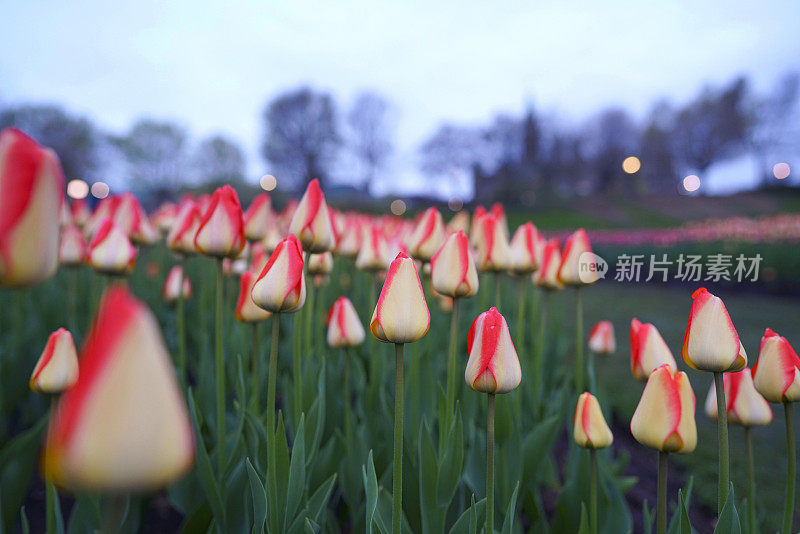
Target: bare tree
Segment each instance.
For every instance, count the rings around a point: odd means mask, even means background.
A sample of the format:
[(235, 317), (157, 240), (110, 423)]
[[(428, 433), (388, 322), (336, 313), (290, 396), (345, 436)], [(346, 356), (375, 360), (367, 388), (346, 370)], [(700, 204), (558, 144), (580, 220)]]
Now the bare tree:
[(761, 174), (760, 178), (765, 183), (772, 183), (772, 178), (770, 157), (774, 156), (781, 158), (785, 152), (796, 149), (800, 137), (800, 130), (797, 126), (798, 122), (798, 96), (800, 96), (800, 75), (796, 72), (791, 72), (784, 75), (778, 82), (772, 93), (763, 98), (755, 97), (750, 104), (750, 115), (758, 119), (751, 130), (749, 144), (758, 161)]
[(115, 143), (125, 156), (135, 186), (151, 188), (157, 192), (173, 192), (182, 181), (185, 163), (186, 132), (179, 126), (169, 122), (161, 122), (148, 119), (142, 119), (135, 123), (126, 136), (116, 139)]
[(335, 105), (330, 95), (315, 92), (309, 88), (303, 88), (280, 95), (270, 102), (264, 112), (265, 136), (262, 147), (262, 154), (276, 169), (276, 173), (295, 181), (301, 189), (312, 179), (317, 178), (324, 184), (329, 177), (331, 167), (340, 145), (340, 138), (337, 127)]
[(369, 92), (364, 92), (357, 97), (347, 117), (347, 121), (352, 135), (352, 150), (363, 169), (361, 183), (367, 186), (373, 182), (385, 163), (392, 151), (392, 146), (388, 122), (389, 103), (379, 95)]
[(244, 179), (245, 161), (243, 152), (235, 142), (222, 136), (217, 135), (204, 139), (198, 146), (194, 155), (193, 162), (198, 176), (201, 183), (216, 186), (241, 183)]
[(621, 108), (611, 108), (602, 112), (593, 120), (589, 132), (589, 154), (597, 177), (597, 188), (601, 191), (607, 191), (617, 184), (623, 175), (621, 164), (625, 157), (631, 155), (637, 147), (638, 139), (638, 132), (635, 124), (626, 111)]

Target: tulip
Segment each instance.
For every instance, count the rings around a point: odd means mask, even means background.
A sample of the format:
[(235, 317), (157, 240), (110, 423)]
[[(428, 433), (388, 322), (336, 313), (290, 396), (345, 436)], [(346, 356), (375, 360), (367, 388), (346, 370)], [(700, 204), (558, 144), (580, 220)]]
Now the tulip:
[(493, 215), (486, 215), (480, 219), (480, 230), (479, 234), (480, 238), (477, 243), (478, 256), (477, 259), (477, 267), (480, 271), (491, 272), (499, 272), (507, 270), (512, 267), (511, 251), (502, 225)]
[(603, 416), (601, 408), (596, 398), (590, 392), (584, 392), (579, 397), (574, 416), (574, 430), (573, 434), (575, 442), (581, 447), (589, 449), (590, 453), (591, 476), (590, 481), (590, 521), (592, 534), (597, 534), (597, 471), (596, 450), (610, 446), (613, 440), (613, 436)]
[(71, 333), (63, 328), (59, 328), (49, 336), (46, 346), (37, 363), (30, 379), (29, 385), (31, 390), (42, 393), (57, 394), (73, 386), (78, 379), (78, 360), (74, 342)]
[(535, 285), (543, 289), (550, 290), (559, 290), (563, 288), (563, 284), (558, 277), (558, 273), (561, 262), (561, 254), (558, 240), (554, 238), (544, 243), (542, 250), (542, 257), (540, 266), (533, 276), (533, 281)]
[(537, 229), (530, 221), (517, 228), (510, 242), (511, 262), (511, 273), (519, 275), (530, 274), (536, 271), (539, 267), (539, 256), (537, 249), (541, 246), (540, 242), (541, 238)]
[(311, 275), (329, 275), (333, 268), (333, 256), (331, 252), (324, 252), (326, 253), (310, 254), (308, 260), (308, 273)]
[(508, 225), (505, 210), (503, 206), (500, 202), (495, 202), (491, 207), (488, 213), (496, 219), (505, 238), (508, 242), (509, 236)]
[(91, 211), (85, 199), (75, 199), (71, 201), (71, 208), (73, 223), (82, 229), (91, 215)]
[(466, 210), (462, 210), (457, 212), (447, 224), (447, 233), (455, 233), (462, 230), (465, 234), (469, 232), (470, 226), (470, 218), (469, 214)]
[(793, 518), (796, 470), (795, 442), (793, 426), (792, 403), (800, 399), (800, 359), (786, 338), (767, 328), (761, 342), (757, 364), (753, 368), (752, 373), (756, 390), (769, 402), (782, 402), (784, 407), (788, 457), (788, 464), (784, 511), (783, 533), (787, 534), (791, 532)]
[(542, 399), (543, 387), (543, 366), (547, 328), (547, 317), (550, 291), (561, 289), (563, 287), (558, 279), (557, 274), (560, 263), (560, 246), (558, 240), (554, 238), (542, 244), (541, 257), (538, 269), (532, 277), (534, 284), (543, 290), (540, 308), (539, 330), (534, 358), (534, 370), (533, 375), (535, 408), (538, 408)]
[(245, 235), (248, 240), (253, 241), (259, 241), (265, 238), (270, 222), (271, 214), (271, 201), (268, 193), (262, 193), (254, 198), (243, 217)]
[(238, 197), (234, 189), (228, 185), (224, 185), (215, 191), (207, 208), (203, 213), (194, 241), (196, 250), (203, 254), (220, 258), (225, 257), (233, 258), (239, 255), (245, 245), (244, 225), (242, 213)]
[(729, 475), (727, 421), (727, 414), (724, 387), (722, 383), (722, 372), (741, 371), (747, 364), (747, 356), (722, 300), (710, 293), (704, 288), (699, 288), (692, 295), (693, 302), (684, 338), (682, 354), (685, 362), (693, 368), (714, 373), (718, 406), (719, 459), (720, 463), (719, 476), (718, 511), (720, 514), (727, 498), (729, 489)]
[(252, 291), (258, 275), (251, 271), (246, 271), (240, 275), (240, 290), (235, 313), (236, 319), (241, 322), (248, 323), (253, 323), (265, 320), (271, 316), (271, 312), (264, 309), (256, 305), (252, 297)]
[(488, 404), (487, 415), (487, 467), (486, 532), (493, 532), (494, 526), (493, 514), (494, 502), (494, 394), (510, 392), (518, 386), (521, 380), (521, 366), (505, 319), (494, 306), (486, 312), (481, 313), (472, 324), (468, 334), (467, 349), (469, 356), (465, 372), (465, 380), (475, 391), (487, 393)]
[(667, 364), (673, 372), (677, 372), (677, 365), (671, 351), (655, 326), (649, 323), (642, 323), (635, 318), (631, 322), (630, 332), (631, 350), (631, 366), (633, 375), (637, 380), (646, 382), (651, 374), (655, 369)]
[(95, 208), (83, 229), (88, 239), (92, 238), (106, 218), (114, 219), (115, 213), (121, 201), (121, 197), (116, 195), (110, 195), (98, 203)]
[(699, 288), (692, 295), (693, 302), (683, 344), (683, 359), (692, 368), (716, 373), (738, 371), (747, 366), (747, 357), (739, 338), (722, 300), (709, 292), (704, 288)]
[(440, 212), (434, 207), (430, 207), (424, 212), (408, 242), (408, 248), (412, 257), (421, 261), (426, 262), (439, 250), (445, 239), (445, 227), (443, 219)]
[(191, 468), (194, 456), (194, 438), (185, 403), (177, 384), (168, 353), (155, 318), (145, 305), (131, 296), (125, 288), (117, 286), (106, 291), (80, 357), (80, 372), (77, 383), (63, 394), (51, 419), (45, 446), (43, 463), (46, 479), (73, 490), (122, 492), (156, 490), (179, 478)]
[(335, 237), (327, 205), (324, 196), (317, 179), (312, 179), (292, 216), (288, 233), (296, 235), (302, 245), (304, 250), (315, 253), (330, 251), (335, 247)]
[(16, 129), (8, 128), (0, 131), (0, 285), (10, 287), (24, 287), (40, 283), (54, 275), (58, 267), (60, 207), (63, 201), (63, 176), (58, 158), (52, 150), (40, 146), (32, 139)]
[(558, 273), (559, 280), (562, 284), (570, 286), (578, 286), (594, 284), (598, 279), (597, 274), (594, 270), (587, 270), (581, 271), (580, 259), (583, 254), (592, 252), (585, 229), (579, 229), (568, 237), (562, 252), (562, 258)]
[(177, 265), (172, 267), (167, 276), (162, 291), (162, 297), (165, 302), (169, 304), (173, 304), (180, 298), (187, 299), (192, 296), (192, 288), (191, 283), (188, 277), (183, 277), (183, 265)]
[(371, 332), (378, 340), (398, 344), (413, 342), (422, 338), (427, 332), (430, 326), (430, 315), (421, 283), (412, 259), (404, 253), (400, 252), (390, 266), (370, 323)]
[(101, 273), (112, 275), (127, 275), (132, 271), (135, 264), (136, 251), (125, 232), (110, 219), (105, 219), (100, 225), (89, 246), (88, 262), (92, 268)]
[(132, 193), (127, 192), (120, 196), (120, 201), (113, 215), (114, 222), (124, 230), (133, 243), (141, 245), (149, 245), (154, 243), (158, 240), (159, 234), (150, 221), (138, 200)]
[(192, 255), (198, 253), (194, 245), (194, 240), (202, 217), (198, 206), (193, 200), (185, 200), (181, 205), (175, 220), (167, 236), (167, 246), (173, 251), (183, 255)]
[(358, 255), (361, 247), (361, 224), (355, 220), (351, 219), (346, 221), (341, 236), (341, 238), (337, 244), (336, 253), (343, 256), (353, 258)]
[(161, 204), (152, 215), (150, 218), (153, 225), (165, 236), (169, 233), (178, 215), (179, 207), (172, 202), (166, 201)]
[(613, 354), (616, 350), (616, 345), (614, 327), (612, 321), (604, 320), (597, 323), (590, 332), (588, 342), (588, 347), (593, 353), (600, 354)]
[(76, 266), (81, 265), (85, 262), (88, 255), (88, 249), (82, 232), (75, 225), (70, 225), (62, 228), (59, 250), (59, 261), (62, 266)]
[[(728, 422), (745, 427), (762, 426), (770, 424), (773, 418), (773, 414), (768, 402), (755, 388), (750, 368), (746, 368), (738, 372), (724, 373), (723, 378), (727, 408)], [(716, 385), (712, 382), (705, 404), (705, 411), (711, 419), (717, 420), (718, 416), (716, 397)]]
[(469, 243), (465, 234), (460, 230), (448, 237), (430, 261), (431, 269), (431, 278), (433, 287), (438, 293), (455, 298), (470, 297), (477, 293), (479, 285), (476, 267), (469, 248)]
[(279, 243), (271, 255), (267, 263), (254, 284), (251, 297), (257, 306), (274, 313), (294, 313), (304, 305), (306, 294), (306, 286), (303, 274), (303, 253), (299, 240), (293, 234)]
[(283, 238), (283, 237), (278, 226), (278, 222), (274, 220), (269, 224), (264, 238), (261, 242), (263, 245), (266, 253), (271, 254)]
[(667, 454), (671, 452), (682, 453), (691, 453), (696, 446), (697, 433), (694, 415), (695, 407), (695, 397), (687, 375), (682, 372), (674, 372), (666, 363), (654, 370), (649, 377), (643, 393), (630, 424), (632, 434), (641, 444), (659, 451), (658, 480), (657, 533), (662, 534), (666, 532), (666, 494)]
[(60, 209), (59, 219), (59, 223), (61, 227), (70, 226), (74, 224), (73, 221), (71, 211), (66, 201), (62, 201)]
[(368, 224), (363, 226), (363, 239), (356, 260), (355, 264), (358, 269), (371, 272), (375, 272), (386, 269), (388, 263), (387, 259), (388, 255), (386, 240), (378, 224)]
[(329, 312), (327, 320), (327, 339), (328, 345), (332, 348), (351, 348), (360, 345), (364, 340), (365, 332), (357, 313), (351, 301), (346, 297), (341, 296), (335, 301)]

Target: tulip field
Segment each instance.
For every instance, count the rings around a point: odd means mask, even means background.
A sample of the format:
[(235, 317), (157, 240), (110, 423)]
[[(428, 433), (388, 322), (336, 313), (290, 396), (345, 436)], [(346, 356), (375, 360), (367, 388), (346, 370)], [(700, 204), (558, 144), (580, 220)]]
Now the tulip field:
[(780, 270), (795, 261), (796, 217), (761, 224), (758, 238), (745, 238), (748, 222), (720, 223), (692, 227), (687, 239), (664, 229), (662, 243), (638, 233), (595, 233), (578, 228), (542, 229), (530, 213), (480, 206), (445, 216), (434, 206), (404, 217), (337, 210), (314, 179), (300, 197), (278, 206), (265, 192), (243, 204), (232, 187), (163, 204), (148, 214), (132, 193), (109, 196), (94, 205), (65, 197), (57, 156), (15, 129), (0, 132), (0, 481), (0, 532), (455, 533), (797, 532), (793, 401), (800, 400), (800, 360), (794, 350), (798, 315), (795, 299), (726, 281), (654, 283), (615, 281), (613, 271), (603, 279), (586, 262), (593, 250), (605, 259), (640, 249), (748, 252), (763, 242), (767, 259), (780, 258), (778, 278), (797, 276)]

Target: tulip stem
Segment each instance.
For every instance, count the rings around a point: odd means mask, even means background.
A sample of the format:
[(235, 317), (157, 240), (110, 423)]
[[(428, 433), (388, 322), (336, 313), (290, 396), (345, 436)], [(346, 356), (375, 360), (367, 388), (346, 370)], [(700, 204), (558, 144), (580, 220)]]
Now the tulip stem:
[(72, 325), (72, 332), (73, 337), (78, 335), (77, 329), (78, 327), (77, 299), (78, 287), (77, 289), (78, 281), (78, 266), (74, 266), (69, 269), (70, 274), (69, 291), (68, 297), (70, 318)]
[(517, 350), (525, 350), (525, 344), (524, 346), (526, 328), (525, 323), (526, 301), (526, 293), (528, 280), (523, 276), (519, 278), (518, 308), (516, 321), (517, 325)]
[(494, 273), (495, 287), (495, 301), (494, 306), (499, 310), (501, 307), (501, 274), (499, 271)]
[[(57, 521), (55, 507), (58, 496), (55, 486), (50, 479), (46, 476), (46, 530), (47, 534), (55, 534), (57, 531)], [(52, 420), (54, 416), (55, 407), (57, 399), (57, 395), (51, 395), (50, 402), (49, 418)]]
[(538, 410), (540, 403), (543, 398), (543, 382), (542, 378), (546, 335), (548, 306), (550, 293), (548, 290), (544, 290), (542, 296), (540, 306), (540, 312), (539, 331), (534, 359), (534, 392), (535, 406)]
[(269, 495), (270, 497), (270, 510), (277, 510), (277, 496), (276, 453), (275, 404), (278, 350), (278, 346), (280, 327), (280, 318), (281, 314), (276, 312), (272, 316), (272, 327), (267, 392), (267, 450), (268, 462), (267, 466)]
[(393, 470), (393, 492), (392, 525), (393, 534), (401, 534), (402, 528), (402, 466), (403, 444), (403, 424), (404, 418), (403, 414), (404, 402), (403, 367), (404, 363), (403, 356), (404, 343), (396, 343), (395, 396)]
[(754, 534), (757, 532), (756, 521), (755, 492), (754, 458), (753, 454), (752, 435), (750, 427), (745, 427), (745, 436), (747, 460), (748, 486), (748, 509), (749, 531)]
[[(304, 345), (306, 358), (308, 358), (313, 345), (313, 337), (312, 333), (314, 317), (315, 301), (315, 288), (312, 279), (308, 274), (308, 260), (304, 264), (304, 274), (307, 290), (307, 301), (303, 309), (304, 319), (304, 333), (305, 341)], [(310, 260), (310, 253), (308, 257)]]
[(442, 423), (440, 435), (443, 438), (449, 430), (453, 414), (455, 402), (456, 376), (456, 359), (457, 347), (458, 325), (458, 316), (459, 298), (454, 296), (451, 314), (450, 337), (448, 364), (446, 398), (447, 401), (445, 414), (446, 418)]
[(259, 357), (259, 347), (258, 324), (257, 322), (252, 322), (252, 367), (251, 371), (252, 377), (252, 393), (253, 405), (256, 409), (256, 413), (258, 412), (259, 398), (259, 367), (258, 363)]
[(719, 476), (718, 499), (718, 514), (721, 512), (727, 498), (729, 489), (729, 460), (728, 437), (727, 412), (727, 406), (722, 372), (714, 372), (714, 376), (717, 401), (719, 449)]
[(184, 307), (184, 294), (183, 290), (184, 272), (184, 260), (181, 259), (179, 265), (181, 275), (179, 283), (179, 288), (177, 300), (176, 316), (178, 343), (178, 366), (180, 381), (185, 387), (187, 385), (186, 368), (185, 324)]
[(494, 434), (495, 418), (495, 393), (488, 393), (487, 406), (487, 473), (486, 516), (486, 534), (494, 534), (494, 454), (495, 438)]
[(344, 415), (345, 437), (346, 447), (349, 451), (351, 443), (351, 403), (350, 380), (350, 349), (345, 346), (344, 379)]
[(796, 456), (791, 402), (784, 402), (786, 432), (787, 444), (787, 456), (788, 462), (784, 513), (783, 534), (790, 534), (792, 529), (795, 493), (796, 463)]
[(591, 475), (590, 486), (590, 532), (593, 534), (597, 534), (598, 530), (597, 499), (597, 466), (596, 449), (593, 448), (589, 450), (590, 454)]
[(217, 262), (216, 298), (215, 321), (215, 340), (216, 344), (215, 348), (216, 376), (216, 403), (219, 473), (222, 478), (226, 462), (225, 445), (226, 434), (225, 431), (225, 370), (223, 356), (223, 314), (222, 310), (223, 298), (223, 261), (220, 257)]
[(583, 317), (581, 293), (579, 285), (576, 289), (576, 333), (576, 362), (575, 381), (577, 393), (584, 392), (584, 374), (583, 341)]
[(667, 495), (667, 465), (668, 453), (663, 451), (659, 451), (658, 474), (657, 514), (657, 534), (666, 534), (667, 522), (667, 507), (666, 503)]

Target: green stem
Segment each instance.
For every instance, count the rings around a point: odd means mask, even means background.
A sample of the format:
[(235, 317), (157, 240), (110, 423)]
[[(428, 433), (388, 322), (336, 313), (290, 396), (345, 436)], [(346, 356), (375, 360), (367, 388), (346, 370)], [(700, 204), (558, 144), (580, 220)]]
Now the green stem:
[(103, 534), (118, 534), (125, 532), (124, 525), (126, 510), (126, 496), (119, 494), (109, 494), (108, 501), (105, 505), (103, 510), (102, 527), (100, 531)]
[(184, 261), (182, 258), (179, 263), (181, 271), (181, 276), (176, 309), (176, 316), (178, 343), (178, 366), (180, 382), (185, 386), (188, 383), (186, 375), (186, 352), (185, 329), (184, 297), (183, 290), (184, 268)]
[(494, 454), (495, 438), (494, 434), (495, 418), (495, 394), (489, 392), (487, 406), (487, 491), (486, 500), (486, 533), (490, 534), (494, 534)]
[(274, 313), (272, 316), (272, 326), (270, 356), (268, 373), (267, 398), (267, 449), (268, 463), (267, 467), (270, 502), (270, 510), (277, 510), (277, 498), (276, 451), (276, 437), (275, 420), (276, 418), (275, 407), (278, 350), (278, 346), (280, 327), (280, 313)]
[(393, 473), (393, 493), (392, 524), (393, 534), (401, 534), (402, 528), (402, 466), (403, 444), (403, 413), (404, 401), (403, 364), (403, 352), (404, 344), (396, 343), (395, 368), (395, 397), (394, 430)]
[(304, 276), (306, 277), (307, 299), (303, 310), (304, 318), (304, 346), (306, 359), (310, 355), (313, 344), (313, 337), (312, 333), (314, 317), (315, 301), (315, 295), (316, 291), (313, 282), (312, 277), (308, 276), (307, 272), (308, 266), (307, 268), (308, 261), (304, 265)]
[(755, 485), (754, 462), (751, 427), (744, 427), (745, 435), (747, 462), (748, 484), (748, 511), (750, 534), (757, 534), (757, 528), (755, 500)]
[(69, 269), (70, 276), (68, 300), (71, 325), (71, 332), (73, 337), (77, 337), (78, 333), (77, 331), (78, 325), (77, 299), (78, 289), (78, 266), (74, 266)]
[(221, 477), (223, 474), (226, 460), (225, 447), (226, 432), (225, 431), (225, 371), (223, 353), (223, 277), (222, 258), (217, 261), (216, 299), (215, 318), (215, 341), (216, 404), (217, 428), (219, 471)]
[(597, 534), (598, 530), (597, 499), (597, 466), (596, 449), (590, 449), (591, 478), (590, 483), (590, 530), (592, 534)]
[(518, 297), (518, 307), (516, 321), (517, 326), (516, 329), (517, 339), (516, 344), (518, 352), (526, 349), (524, 344), (526, 328), (525, 323), (526, 301), (526, 293), (528, 281), (526, 277), (523, 276), (518, 279), (519, 284)]
[(344, 378), (344, 415), (345, 437), (346, 446), (349, 451), (350, 448), (352, 435), (351, 437), (351, 404), (350, 381), (350, 349), (345, 347)]
[(667, 520), (667, 510), (666, 506), (667, 492), (667, 464), (668, 452), (659, 451), (658, 474), (658, 485), (657, 508), (657, 534), (666, 534)]
[(581, 294), (579, 285), (576, 289), (576, 337), (575, 341), (576, 359), (575, 382), (577, 393), (582, 393), (584, 390), (584, 373), (583, 350), (583, 318)]
[(252, 366), (251, 371), (252, 377), (252, 394), (253, 404), (258, 414), (259, 402), (259, 383), (260, 381), (258, 360), (259, 362), (259, 347), (258, 324), (259, 323), (255, 322), (252, 325), (252, 360), (251, 364)]
[(478, 306), (479, 310), (483, 311), (486, 310), (487, 306), (488, 297), (490, 289), (488, 287), (488, 273), (479, 273)]
[(787, 457), (788, 461), (783, 528), (782, 530), (783, 534), (790, 534), (792, 530), (795, 492), (796, 464), (796, 456), (793, 426), (792, 407), (792, 402), (784, 402), (786, 432), (787, 444)]
[(536, 349), (534, 357), (534, 395), (536, 411), (537, 411), (543, 398), (543, 365), (545, 346), (547, 314), (550, 292), (545, 290), (541, 299), (540, 312), (539, 330)]
[[(301, 417), (303, 402), (303, 391), (302, 368), (301, 352), (299, 349), (299, 344), (295, 343), (295, 349), (293, 356), (293, 370), (294, 392), (294, 421), (295, 425), (298, 425)], [(296, 332), (302, 327), (300, 320), (303, 318), (295, 316), (294, 321), (294, 328)]]
[(501, 305), (501, 274), (499, 271), (494, 273), (495, 287), (495, 301), (494, 306), (500, 311)]
[[(58, 495), (55, 486), (48, 477), (46, 480), (46, 530), (47, 534), (55, 534), (57, 531), (57, 522), (55, 506)], [(53, 394), (50, 399), (50, 405), (49, 416), (52, 420), (57, 397)]]
[(444, 436), (449, 430), (452, 420), (455, 402), (456, 380), (457, 348), (458, 342), (457, 338), (458, 334), (458, 310), (459, 300), (457, 297), (453, 299), (453, 305), (451, 313), (450, 338), (446, 392), (446, 419), (443, 423), (441, 435)]
[(729, 489), (729, 463), (728, 440), (727, 409), (723, 378), (723, 372), (714, 372), (714, 376), (717, 401), (717, 409), (719, 457), (718, 515), (721, 512), (727, 498)]

